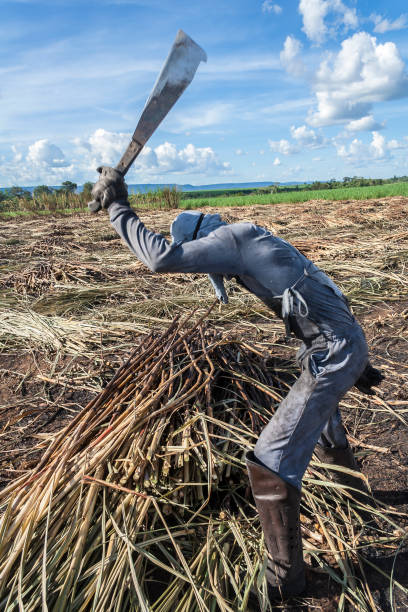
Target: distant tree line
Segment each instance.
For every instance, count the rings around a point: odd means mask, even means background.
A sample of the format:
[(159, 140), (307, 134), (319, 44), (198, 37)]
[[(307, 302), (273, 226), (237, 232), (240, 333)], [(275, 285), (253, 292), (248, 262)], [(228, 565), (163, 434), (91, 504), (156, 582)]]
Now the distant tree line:
[(182, 192), (182, 196), (183, 200), (190, 199), (197, 199), (219, 197), (242, 196), (254, 194), (277, 193), (334, 189), (348, 187), (360, 187), (380, 185), (399, 182), (408, 182), (408, 176), (395, 177), (387, 179), (374, 179), (355, 176), (353, 177), (344, 177), (342, 181), (337, 181), (336, 179), (332, 179), (326, 182), (320, 181), (315, 181), (311, 183), (306, 183), (291, 185), (284, 185), (277, 183), (264, 187), (242, 188), (235, 188), (215, 190), (202, 190)]
[[(236, 188), (220, 190), (206, 190), (182, 192), (170, 187), (143, 194), (131, 194), (130, 199), (133, 204), (146, 205), (146, 200), (161, 202), (160, 206), (169, 207), (177, 207), (180, 199), (208, 198), (220, 196), (231, 196), (257, 194), (294, 192), (335, 189), (347, 187), (353, 188), (375, 186), (393, 183), (408, 182), (408, 176), (396, 176), (386, 179), (375, 179), (356, 176), (350, 177), (345, 176), (342, 181), (332, 179), (326, 182), (320, 181), (305, 184), (285, 185), (277, 183), (265, 187), (243, 188)], [(14, 186), (0, 191), (0, 209), (7, 210), (21, 209), (26, 210), (54, 210), (62, 208), (84, 208), (92, 198), (91, 193), (93, 186), (93, 182), (86, 182), (83, 186), (81, 193), (77, 193), (77, 184), (68, 180), (63, 182), (61, 186), (57, 188), (50, 187), (46, 185), (37, 185), (32, 192), (19, 186)]]
[(326, 182), (320, 181), (315, 181), (311, 183), (294, 185), (284, 185), (274, 184), (266, 189), (274, 193), (301, 191), (323, 190), (349, 187), (365, 187), (402, 182), (408, 182), (408, 176), (393, 177), (388, 179), (374, 179), (355, 176), (353, 177), (344, 177), (342, 181), (339, 181), (333, 178)]
[[(69, 181), (64, 181), (59, 188), (55, 188), (44, 185), (39, 185), (34, 188), (32, 193), (28, 190), (18, 186), (13, 186), (0, 191), (0, 202), (6, 200), (20, 200), (18, 199), (35, 200), (46, 196), (59, 195), (69, 195), (75, 193), (78, 187), (76, 183)], [(83, 186), (82, 193), (86, 193), (90, 196), (93, 186), (93, 182), (86, 182)]]
[(72, 210), (86, 208), (88, 202), (92, 199), (91, 194), (93, 183), (88, 182), (83, 185), (83, 189), (81, 193), (77, 193), (77, 184), (70, 181), (64, 181), (60, 187), (56, 188), (45, 185), (38, 185), (31, 191), (18, 186), (14, 186), (4, 190), (0, 190), (0, 211), (25, 211), (29, 212), (46, 211), (55, 212), (53, 211), (68, 209)]

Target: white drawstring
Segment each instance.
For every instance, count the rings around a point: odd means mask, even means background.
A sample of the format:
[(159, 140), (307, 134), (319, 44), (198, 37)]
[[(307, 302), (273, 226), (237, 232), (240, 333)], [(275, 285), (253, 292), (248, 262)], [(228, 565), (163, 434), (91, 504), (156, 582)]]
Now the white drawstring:
[(282, 299), (282, 318), (285, 324), (286, 336), (290, 337), (291, 332), (289, 318), (295, 311), (295, 302), (297, 305), (297, 310), (296, 314), (305, 319), (309, 315), (309, 311), (307, 303), (301, 294), (296, 288), (296, 286), (300, 281), (304, 279), (307, 274), (306, 268), (300, 278), (290, 287), (285, 289), (281, 296), (273, 296)]

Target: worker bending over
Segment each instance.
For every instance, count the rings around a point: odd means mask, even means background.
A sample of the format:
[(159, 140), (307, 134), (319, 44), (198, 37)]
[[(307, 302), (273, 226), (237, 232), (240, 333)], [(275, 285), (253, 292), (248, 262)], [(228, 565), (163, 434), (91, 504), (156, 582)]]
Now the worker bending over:
[[(138, 259), (155, 273), (208, 273), (220, 301), (228, 302), (222, 279), (235, 278), (239, 284), (258, 297), (283, 320), (287, 331), (303, 341), (297, 356), (301, 374), (260, 435), (253, 452), (249, 452), (246, 459), (249, 478), (269, 554), (267, 578), (271, 596), (299, 594), (306, 587), (299, 519), (302, 478), (314, 451), (322, 462), (358, 469), (346, 437), (338, 407), (340, 398), (355, 384), (362, 390), (370, 393), (372, 384), (380, 382), (381, 375), (369, 365), (367, 344), (362, 329), (350, 311), (346, 298), (329, 278), (293, 246), (265, 229), (250, 223), (225, 223), (218, 214), (206, 214), (190, 211), (179, 214), (171, 225), (172, 244), (161, 235), (148, 230), (129, 206), (126, 186), (121, 175), (112, 168), (100, 168), (101, 177), (93, 189), (93, 197), (104, 208), (108, 208), (112, 225)], [(336, 471), (336, 478), (364, 494), (366, 490), (361, 478)]]

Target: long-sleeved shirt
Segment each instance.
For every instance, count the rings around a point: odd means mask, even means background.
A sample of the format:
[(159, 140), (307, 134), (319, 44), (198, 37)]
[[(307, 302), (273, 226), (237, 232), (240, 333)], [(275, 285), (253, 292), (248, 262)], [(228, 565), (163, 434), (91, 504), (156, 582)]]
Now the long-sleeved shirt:
[[(238, 282), (264, 302), (278, 314), (278, 308), (288, 309), (286, 314), (292, 317), (292, 331), (299, 337), (303, 338), (323, 330), (342, 332), (354, 322), (345, 298), (332, 281), (292, 245), (263, 228), (250, 223), (223, 224), (200, 239), (171, 245), (163, 235), (148, 230), (133, 210), (126, 203), (114, 203), (108, 208), (112, 225), (138, 259), (154, 272), (165, 273), (208, 273), (237, 278)], [(280, 315), (285, 319), (285, 312)]]

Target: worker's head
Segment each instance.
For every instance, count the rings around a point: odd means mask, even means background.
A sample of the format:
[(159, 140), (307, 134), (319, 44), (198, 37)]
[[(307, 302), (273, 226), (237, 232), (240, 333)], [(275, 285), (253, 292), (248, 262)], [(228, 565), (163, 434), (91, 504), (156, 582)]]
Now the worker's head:
[(179, 214), (172, 223), (170, 229), (173, 244), (176, 243), (181, 244), (181, 243), (201, 238), (207, 235), (218, 227), (225, 224), (222, 220), (219, 214), (206, 214), (195, 211), (186, 211)]

